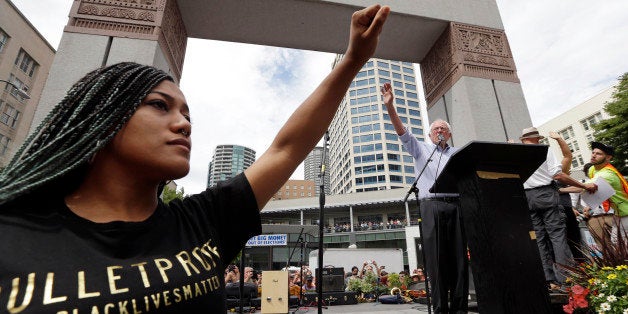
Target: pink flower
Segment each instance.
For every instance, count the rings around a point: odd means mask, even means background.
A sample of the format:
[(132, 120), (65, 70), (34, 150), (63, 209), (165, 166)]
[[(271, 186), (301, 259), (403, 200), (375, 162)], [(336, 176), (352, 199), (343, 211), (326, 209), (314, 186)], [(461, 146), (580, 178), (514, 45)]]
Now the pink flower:
[(563, 310), (565, 313), (572, 314), (574, 310), (574, 307), (573, 307), (571, 302), (565, 305), (563, 305)]
[(577, 308), (584, 308), (588, 307), (588, 303), (586, 299), (584, 298), (576, 298), (575, 301)]
[(576, 295), (582, 295), (584, 293), (588, 292), (587, 289), (586, 289), (579, 285), (575, 285), (571, 287), (571, 291)]

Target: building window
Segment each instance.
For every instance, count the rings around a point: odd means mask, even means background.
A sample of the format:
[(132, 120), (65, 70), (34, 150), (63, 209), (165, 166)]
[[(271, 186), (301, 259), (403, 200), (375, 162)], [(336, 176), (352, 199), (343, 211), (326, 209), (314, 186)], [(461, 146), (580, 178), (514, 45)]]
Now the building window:
[(572, 138), (575, 137), (573, 129), (571, 126), (567, 127), (567, 128), (560, 131), (559, 132), (563, 139), (567, 140)]
[(576, 168), (584, 165), (584, 161), (582, 156), (581, 155), (577, 155), (573, 157), (572, 162), (572, 168)]
[(582, 126), (585, 131), (588, 131), (593, 128), (593, 125), (601, 121), (602, 120), (602, 116), (601, 112), (598, 112), (593, 115), (582, 120), (580, 122)]
[(6, 46), (6, 42), (7, 44), (9, 38), (7, 34), (1, 29), (0, 30), (0, 53), (4, 50), (2, 49)]
[(32, 77), (34, 73), (34, 72), (38, 65), (31, 56), (22, 49), (20, 49), (20, 51), (16, 59), (14, 64), (19, 67), (22, 71), (30, 77)]
[(0, 156), (4, 156), (8, 148), (8, 146), (11, 140), (7, 137), (1, 134), (0, 135)]
[(377, 61), (377, 66), (383, 68), (389, 68), (389, 64), (385, 62), (379, 61)]
[(3, 124), (7, 125), (13, 129), (15, 129), (18, 120), (20, 116), (20, 112), (13, 107), (7, 104), (4, 108), (3, 112), (0, 116), (0, 122), (5, 123)]
[(27, 88), (29, 87), (11, 73), (8, 81), (14, 85), (15, 86), (13, 86), (9, 84), (5, 84), (5, 90), (10, 92), (11, 96), (12, 95), (22, 103), (25, 99), (18, 94), (18, 89), (26, 93), (28, 93), (29, 88)]
[(402, 178), (403, 180), (402, 176), (394, 175), (390, 175), (390, 182), (395, 183), (402, 183)]
[(391, 153), (387, 154), (388, 160), (391, 161), (398, 161), (400, 160), (400, 156), (397, 154), (389, 154)]

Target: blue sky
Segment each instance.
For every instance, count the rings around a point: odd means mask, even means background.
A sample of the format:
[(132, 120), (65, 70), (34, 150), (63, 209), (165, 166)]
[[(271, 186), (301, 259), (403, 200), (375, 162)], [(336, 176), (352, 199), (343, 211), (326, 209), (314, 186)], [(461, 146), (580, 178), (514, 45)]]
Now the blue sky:
[[(333, 54), (216, 41), (189, 39), (181, 86), (191, 107), (193, 121), (191, 171), (188, 176), (176, 181), (189, 193), (196, 193), (205, 188), (208, 166), (216, 144), (240, 144), (256, 150), (258, 157), (266, 150), (283, 123), (329, 71), (334, 58)], [(628, 70), (628, 22), (628, 0), (610, 0), (595, 2), (581, 0), (563, 1), (528, 0), (524, 1), (497, 0), (500, 12), (513, 54), (524, 93), (534, 124), (539, 125), (591, 97), (614, 83), (619, 76)], [(73, 1), (67, 0), (11, 0), (53, 46), (57, 47)], [(292, 178), (302, 178), (303, 170), (299, 167)], [(394, 11), (394, 1), (382, 1), (383, 5), (389, 3)]]

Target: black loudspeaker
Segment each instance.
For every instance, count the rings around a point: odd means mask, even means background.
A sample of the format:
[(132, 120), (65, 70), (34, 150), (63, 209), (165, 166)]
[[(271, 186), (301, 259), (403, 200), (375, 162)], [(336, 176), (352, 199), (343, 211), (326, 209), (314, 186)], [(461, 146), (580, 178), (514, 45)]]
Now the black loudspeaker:
[[(324, 305), (330, 305), (328, 306), (339, 305), (352, 305), (358, 303), (357, 297), (357, 293), (352, 291), (345, 292), (327, 292), (323, 294)], [(312, 293), (308, 292), (304, 294), (304, 300), (305, 304), (316, 304), (318, 297), (317, 293)]]
[[(258, 289), (256, 284), (252, 283), (244, 283), (243, 289), (243, 293), (244, 299), (249, 300), (253, 298), (258, 298)], [(234, 283), (230, 283), (226, 284), (225, 289), (225, 293), (228, 299), (240, 299), (239, 286), (239, 282)]]
[(344, 268), (323, 268), (322, 275), (322, 280), (317, 280), (317, 285), (322, 283), (322, 288), (323, 292), (331, 292), (344, 291)]

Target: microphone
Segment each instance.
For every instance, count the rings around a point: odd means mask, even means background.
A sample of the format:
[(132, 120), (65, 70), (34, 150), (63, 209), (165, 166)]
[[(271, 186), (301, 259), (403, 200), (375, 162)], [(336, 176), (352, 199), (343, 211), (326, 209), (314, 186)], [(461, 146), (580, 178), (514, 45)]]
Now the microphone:
[(445, 141), (445, 137), (441, 134), (438, 134), (438, 135), (439, 142), (441, 142)]

